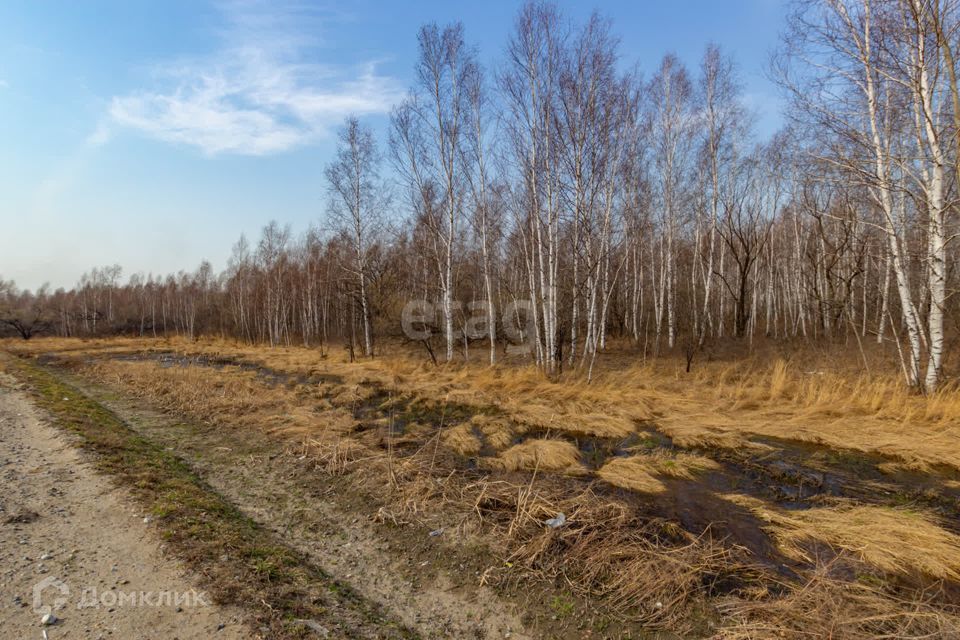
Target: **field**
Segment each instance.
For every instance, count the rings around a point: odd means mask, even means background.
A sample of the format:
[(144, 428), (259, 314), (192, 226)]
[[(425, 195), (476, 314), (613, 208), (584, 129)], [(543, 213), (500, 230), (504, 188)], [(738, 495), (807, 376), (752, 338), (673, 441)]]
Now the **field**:
[[(610, 356), (590, 384), (575, 370), (548, 381), (539, 370), (517, 363), (433, 365), (419, 353), (396, 346), (378, 358), (349, 363), (345, 353), (294, 347), (273, 349), (217, 340), (145, 339), (73, 340), (4, 341), (2, 367), (26, 383), (49, 413), (67, 411), (50, 385), (66, 385), (144, 438), (183, 460), (225, 501), (322, 569), (322, 574), (276, 575), (260, 599), (272, 605), (251, 614), (260, 624), (298, 615), (280, 584), (331, 578), (408, 631), (423, 637), (642, 637), (797, 638), (960, 637), (960, 395), (950, 387), (926, 398), (907, 391), (891, 371), (864, 375), (834, 362), (782, 353), (698, 363), (690, 374), (672, 358), (643, 362), (624, 354)], [(178, 531), (178, 552), (202, 567), (212, 555), (195, 551), (205, 543)], [(181, 503), (156, 506), (157, 526), (175, 526)], [(259, 556), (257, 577), (287, 563)], [(239, 604), (235, 586), (213, 591), (227, 604)], [(544, 524), (563, 513), (562, 526)], [(230, 581), (213, 571), (211, 581)]]

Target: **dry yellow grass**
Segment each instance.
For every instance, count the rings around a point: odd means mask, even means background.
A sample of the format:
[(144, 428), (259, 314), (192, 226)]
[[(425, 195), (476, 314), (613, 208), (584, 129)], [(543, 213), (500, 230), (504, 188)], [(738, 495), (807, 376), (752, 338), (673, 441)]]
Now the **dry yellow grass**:
[(725, 449), (754, 448), (757, 444), (748, 442), (744, 433), (740, 433), (730, 428), (714, 414), (691, 413), (687, 414), (677, 414), (662, 418), (657, 424), (658, 428), (666, 435), (670, 437), (674, 445), (683, 448), (714, 448)]
[(719, 469), (720, 465), (711, 459), (696, 455), (681, 452), (676, 454), (654, 453), (643, 453), (626, 457), (616, 457), (607, 461), (597, 472), (598, 477), (618, 487), (645, 493), (655, 493), (667, 489), (657, 476), (692, 480), (699, 474), (705, 471)]
[[(144, 340), (125, 339), (104, 341), (44, 340), (2, 345), (32, 354), (58, 352), (78, 357), (147, 351), (242, 359), (285, 373), (339, 375), (344, 381), (300, 386), (268, 385), (251, 371), (235, 368), (163, 367), (153, 362), (103, 361), (87, 368), (103, 380), (223, 428), (261, 428), (308, 443), (332, 473), (369, 469), (388, 457), (357, 441), (350, 406), (369, 400), (375, 385), (408, 396), (499, 407), (503, 416), (476, 415), (470, 422), (442, 429), (443, 444), (462, 455), (476, 455), (485, 444), (501, 453), (483, 462), (498, 469), (585, 474), (577, 447), (563, 439), (535, 439), (511, 446), (527, 425), (546, 428), (559, 437), (569, 433), (619, 438), (653, 422), (680, 446), (743, 447), (752, 435), (795, 438), (868, 451), (888, 452), (903, 465), (917, 467), (938, 463), (959, 465), (956, 446), (960, 404), (949, 390), (928, 398), (915, 397), (893, 379), (803, 373), (786, 363), (703, 364), (690, 376), (672, 365), (628, 366), (601, 372), (590, 386), (573, 373), (551, 383), (530, 367), (424, 364), (423, 359), (398, 356), (349, 364), (341, 352), (324, 358), (314, 350), (295, 347), (268, 349), (224, 341)], [(641, 607), (651, 623), (686, 618), (686, 598), (696, 598), (705, 576), (721, 575), (730, 565), (724, 550), (703, 551), (698, 540), (680, 548), (649, 549), (622, 503), (604, 506), (618, 515), (598, 525), (598, 499), (552, 495), (549, 503), (537, 504), (552, 484), (529, 484), (526, 493), (496, 476), (467, 501), (477, 514), (517, 500), (514, 520), (508, 520), (510, 535), (524, 537), (511, 559), (555, 579), (566, 578), (573, 561), (587, 577), (575, 586), (590, 598), (601, 592), (622, 606)], [(960, 540), (926, 514), (901, 509), (838, 504), (805, 511), (785, 511), (746, 496), (727, 496), (766, 521), (770, 534), (789, 557), (809, 561), (809, 541), (818, 540), (883, 571), (960, 580)], [(956, 617), (939, 606), (867, 589), (855, 597), (847, 595), (848, 583), (831, 580), (785, 587), (787, 596), (731, 597), (720, 637), (770, 638), (770, 629), (797, 630), (791, 637), (899, 637), (900, 630), (928, 629), (926, 637), (948, 637), (938, 631), (957, 630)], [(713, 467), (709, 459), (688, 455), (638, 455), (610, 460), (597, 474), (614, 485), (641, 492), (663, 491), (663, 477), (691, 478)], [(571, 525), (557, 532), (544, 531), (541, 522), (560, 510), (570, 515)], [(462, 488), (429, 479), (425, 495), (450, 497)], [(385, 482), (411, 465), (392, 458), (376, 481)], [(422, 439), (437, 425), (412, 430)], [(557, 536), (564, 536), (564, 553), (555, 553)], [(651, 598), (667, 605), (660, 609), (649, 608)]]
[(164, 345), (170, 346), (183, 344), (187, 342), (179, 338), (132, 338), (122, 337), (82, 339), (74, 338), (41, 337), (26, 341), (11, 338), (5, 339), (0, 339), (0, 348), (13, 353), (28, 354), (34, 354), (49, 352), (77, 355), (88, 355), (100, 353), (136, 352), (152, 350), (164, 350)]
[(503, 418), (492, 418), (485, 415), (479, 414), (471, 418), (471, 424), (475, 425), (480, 430), (488, 444), (498, 452), (508, 447), (513, 442), (513, 438), (517, 435), (519, 430)]
[(960, 638), (960, 620), (954, 607), (945, 607), (934, 599), (922, 596), (909, 599), (893, 596), (881, 586), (869, 582), (838, 579), (832, 562), (815, 567), (803, 584), (780, 595), (762, 593), (754, 598), (729, 599), (718, 607), (722, 617), (721, 627), (712, 637), (718, 640), (766, 640), (773, 638), (796, 640), (827, 640), (928, 639)]
[(769, 525), (769, 530), (783, 553), (789, 557), (812, 563), (814, 559), (808, 554), (807, 545), (812, 541), (818, 540), (853, 555), (869, 565), (890, 573), (908, 575), (919, 572), (938, 579), (960, 580), (960, 537), (943, 529), (931, 516), (917, 511), (870, 505), (838, 505), (828, 508), (787, 511), (773, 507), (753, 497), (738, 494), (724, 496), (731, 501), (748, 508)]
[(685, 380), (666, 385), (660, 397), (661, 414), (656, 425), (682, 447), (728, 447), (757, 446), (746, 441), (752, 435), (789, 439), (886, 455), (913, 469), (922, 470), (941, 464), (960, 469), (960, 451), (954, 444), (960, 437), (960, 393), (950, 387), (928, 397), (917, 396), (895, 378), (856, 376), (852, 378), (829, 372), (795, 373), (782, 360), (767, 369), (748, 363), (714, 368), (704, 367), (693, 381)]
[[(137, 395), (148, 397), (165, 408), (193, 415), (204, 421), (241, 428), (256, 428), (296, 436), (307, 436), (319, 439), (340, 438), (352, 430), (357, 423), (349, 411), (332, 406), (323, 398), (308, 391), (293, 391), (281, 386), (267, 386), (257, 379), (254, 372), (226, 368), (215, 372), (191, 367), (163, 367), (154, 362), (107, 361), (98, 363), (87, 370), (96, 377), (110, 384), (123, 387)], [(323, 409), (322, 417), (316, 412)]]
[(747, 359), (733, 363), (702, 363), (687, 375), (677, 363), (667, 360), (648, 365), (631, 364), (599, 371), (590, 385), (575, 371), (554, 382), (546, 381), (540, 371), (530, 366), (463, 364), (431, 366), (419, 355), (396, 354), (349, 364), (344, 353), (336, 350), (324, 357), (317, 350), (300, 347), (265, 348), (222, 340), (144, 339), (83, 340), (42, 338), (28, 342), (5, 340), (1, 348), (27, 353), (60, 352), (75, 355), (145, 351), (170, 351), (214, 357), (240, 358), (281, 372), (334, 374), (355, 385), (366, 382), (436, 400), (497, 406), (515, 423), (575, 435), (621, 438), (652, 422), (679, 446), (741, 448), (754, 435), (792, 439), (882, 454), (918, 470), (941, 464), (960, 469), (960, 393), (950, 386), (926, 398), (913, 393), (893, 374), (863, 375), (841, 371), (804, 370), (781, 360), (766, 362)]
[(643, 493), (659, 493), (666, 490), (665, 485), (650, 473), (650, 467), (641, 455), (636, 457), (615, 458), (608, 461), (597, 473), (598, 477), (614, 486)]
[(673, 454), (657, 453), (644, 454), (633, 458), (642, 460), (657, 474), (669, 477), (693, 480), (698, 475), (706, 471), (717, 470), (722, 467), (713, 460), (703, 456), (682, 452), (678, 452)]
[(339, 406), (355, 406), (364, 403), (376, 394), (376, 389), (369, 386), (357, 384), (349, 384), (338, 388), (330, 398), (331, 402)]
[(480, 451), (482, 444), (480, 440), (473, 432), (472, 426), (467, 423), (454, 426), (443, 431), (442, 437), (444, 444), (459, 455), (468, 456), (476, 455)]
[(498, 468), (509, 471), (523, 470), (528, 471), (536, 470), (561, 472), (573, 474), (579, 474), (585, 472), (579, 461), (581, 452), (571, 443), (563, 440), (547, 439), (531, 439), (503, 451), (496, 459), (490, 459), (489, 464)]

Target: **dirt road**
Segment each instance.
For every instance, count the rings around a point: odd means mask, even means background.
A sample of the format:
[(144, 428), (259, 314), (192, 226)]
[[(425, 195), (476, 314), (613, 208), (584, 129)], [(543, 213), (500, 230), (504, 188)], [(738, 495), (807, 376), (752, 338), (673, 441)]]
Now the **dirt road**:
[[(45, 422), (13, 380), (0, 373), (0, 561), (0, 637), (11, 638), (127, 638), (231, 639), (248, 637), (238, 612), (213, 605), (203, 592), (194, 590), (192, 576), (162, 552), (162, 542), (143, 513), (107, 478), (96, 473), (65, 434)], [(40, 623), (44, 614), (51, 611), (58, 621), (48, 627)]]

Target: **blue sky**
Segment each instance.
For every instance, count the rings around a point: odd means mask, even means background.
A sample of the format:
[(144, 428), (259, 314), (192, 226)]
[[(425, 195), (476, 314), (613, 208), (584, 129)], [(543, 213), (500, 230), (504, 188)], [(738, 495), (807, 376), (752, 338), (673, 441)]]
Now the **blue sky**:
[[(332, 152), (335, 128), (351, 112), (385, 133), (388, 110), (410, 84), (416, 53), (416, 31), (423, 22), (460, 20), (486, 66), (496, 66), (520, 2), (506, 0), (405, 2), (362, 0), (349, 3), (201, 2), (90, 1), (86, 2), (4, 0), (0, 8), (0, 276), (32, 289), (45, 282), (69, 288), (90, 266), (120, 263), (126, 277), (135, 272), (165, 273), (194, 268), (204, 257), (223, 269), (231, 246), (242, 231), (252, 238), (273, 218), (300, 230), (324, 217), (323, 169)], [(593, 3), (557, 2), (566, 15), (581, 20), (595, 8), (612, 19), (625, 56), (649, 76), (665, 52), (675, 52), (694, 72), (707, 41), (716, 42), (737, 60), (748, 103), (757, 112), (762, 135), (775, 131), (779, 121), (777, 92), (762, 73), (782, 26), (784, 7), (779, 0), (600, 1)]]

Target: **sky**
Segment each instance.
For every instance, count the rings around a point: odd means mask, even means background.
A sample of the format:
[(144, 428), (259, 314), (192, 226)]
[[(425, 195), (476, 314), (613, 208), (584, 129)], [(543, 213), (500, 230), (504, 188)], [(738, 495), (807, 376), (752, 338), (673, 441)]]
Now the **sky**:
[[(221, 270), (241, 232), (254, 241), (270, 219), (290, 225), (296, 233), (322, 221), (327, 206), (323, 170), (333, 154), (337, 127), (351, 114), (371, 125), (385, 144), (390, 109), (411, 85), (417, 49), (416, 32), (423, 23), (461, 21), (485, 68), (496, 69), (521, 2), (508, 0), (353, 1), (348, 3), (240, 1), (231, 2), (116, 0), (4, 0), (0, 5), (0, 277), (32, 290), (43, 284), (69, 288), (91, 267), (120, 263), (124, 280), (134, 273), (164, 274), (193, 269), (205, 258)], [(737, 63), (747, 105), (756, 112), (758, 134), (769, 135), (779, 127), (780, 99), (764, 71), (786, 14), (783, 0), (598, 0), (594, 2), (556, 1), (564, 15), (581, 22), (595, 9), (612, 20), (624, 60), (650, 77), (665, 53), (674, 52), (695, 73), (707, 42), (718, 43)]]

